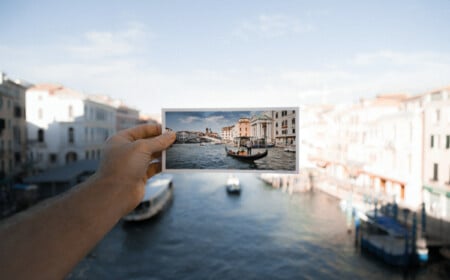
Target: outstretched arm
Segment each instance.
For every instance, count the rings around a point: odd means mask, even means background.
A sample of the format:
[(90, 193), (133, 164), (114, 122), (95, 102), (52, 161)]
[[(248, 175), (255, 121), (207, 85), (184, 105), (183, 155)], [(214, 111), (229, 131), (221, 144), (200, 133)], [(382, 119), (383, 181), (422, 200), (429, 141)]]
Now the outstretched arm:
[(170, 146), (176, 138), (174, 133), (161, 134), (161, 127), (157, 125), (142, 125), (134, 128), (122, 131), (108, 139), (104, 151), (104, 155), (97, 172), (86, 181), (78, 185), (68, 192), (60, 196), (47, 200), (24, 212), (18, 214), (3, 222), (0, 226), (0, 277), (4, 279), (63, 279), (74, 267), (103, 237), (118, 221), (121, 217), (135, 208), (141, 200), (144, 194), (144, 187), (147, 179), (160, 171), (160, 164), (150, 164), (151, 160), (158, 158), (163, 150)]

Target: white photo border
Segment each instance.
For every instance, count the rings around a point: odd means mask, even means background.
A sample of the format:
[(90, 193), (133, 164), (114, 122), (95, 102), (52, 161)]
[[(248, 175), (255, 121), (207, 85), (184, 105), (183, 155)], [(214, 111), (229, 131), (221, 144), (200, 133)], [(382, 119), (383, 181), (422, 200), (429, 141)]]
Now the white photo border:
[(296, 149), (295, 156), (295, 170), (280, 170), (264, 169), (260, 170), (256, 169), (186, 169), (178, 169), (166, 168), (166, 151), (163, 151), (162, 156), (162, 172), (175, 173), (200, 172), (209, 173), (265, 173), (288, 174), (299, 174), (300, 156), (299, 152), (300, 144), (300, 117), (301, 107), (291, 106), (293, 107), (253, 107), (231, 108), (162, 108), (161, 113), (161, 121), (162, 131), (166, 131), (166, 113), (171, 112), (228, 112), (251, 111), (270, 111), (291, 110), (295, 110), (296, 121), (295, 124)]

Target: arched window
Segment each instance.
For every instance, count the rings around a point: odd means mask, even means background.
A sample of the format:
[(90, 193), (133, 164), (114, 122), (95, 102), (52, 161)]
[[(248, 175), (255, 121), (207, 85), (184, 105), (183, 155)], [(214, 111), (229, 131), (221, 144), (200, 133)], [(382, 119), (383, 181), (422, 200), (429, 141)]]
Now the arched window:
[(77, 154), (74, 152), (68, 152), (65, 157), (66, 161), (66, 165), (67, 163), (76, 162), (77, 160)]
[(74, 129), (71, 127), (69, 127), (68, 130), (68, 142), (70, 143), (74, 143)]
[(43, 141), (44, 143), (44, 131), (43, 129), (39, 129), (38, 132), (38, 142), (42, 143)]

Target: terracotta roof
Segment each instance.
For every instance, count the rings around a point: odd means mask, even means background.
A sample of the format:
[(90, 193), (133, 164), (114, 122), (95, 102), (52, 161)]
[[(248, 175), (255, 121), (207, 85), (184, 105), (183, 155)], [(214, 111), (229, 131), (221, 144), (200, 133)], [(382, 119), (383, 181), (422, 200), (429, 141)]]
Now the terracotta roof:
[(57, 90), (59, 90), (63, 88), (63, 86), (58, 84), (37, 84), (35, 85), (28, 90), (37, 90), (44, 91), (53, 92)]

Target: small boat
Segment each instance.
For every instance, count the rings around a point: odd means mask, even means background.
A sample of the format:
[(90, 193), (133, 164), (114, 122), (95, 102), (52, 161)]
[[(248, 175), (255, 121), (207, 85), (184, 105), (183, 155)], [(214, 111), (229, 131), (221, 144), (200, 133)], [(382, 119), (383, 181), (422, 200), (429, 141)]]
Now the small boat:
[(230, 176), (227, 181), (226, 186), (226, 191), (230, 194), (240, 194), (241, 190), (240, 183), (238, 178), (234, 176)]
[(253, 153), (249, 155), (246, 152), (246, 151), (239, 150), (239, 149), (236, 151), (231, 150), (226, 147), (225, 148), (227, 155), (240, 160), (247, 161), (254, 161), (256, 160), (264, 157), (267, 156), (268, 152), (267, 148), (264, 152)]
[(296, 152), (296, 147), (295, 145), (292, 145), (285, 147), (284, 151), (287, 152), (297, 153)]
[(140, 221), (151, 218), (163, 210), (167, 203), (169, 202), (173, 195), (173, 182), (172, 184), (173, 177), (168, 174), (160, 173), (147, 180), (145, 187), (145, 192), (144, 197), (139, 205), (130, 213), (123, 217), (123, 220), (128, 221)]

